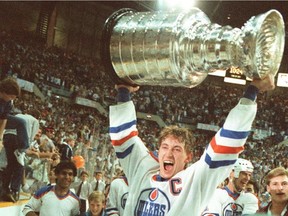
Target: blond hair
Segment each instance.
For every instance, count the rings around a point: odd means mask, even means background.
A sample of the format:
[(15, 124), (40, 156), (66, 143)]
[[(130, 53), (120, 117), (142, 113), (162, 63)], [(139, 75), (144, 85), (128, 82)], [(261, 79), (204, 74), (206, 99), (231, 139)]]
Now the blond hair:
[(105, 196), (103, 192), (99, 191), (94, 191), (89, 195), (88, 199), (89, 203), (93, 201), (101, 203), (105, 203)]

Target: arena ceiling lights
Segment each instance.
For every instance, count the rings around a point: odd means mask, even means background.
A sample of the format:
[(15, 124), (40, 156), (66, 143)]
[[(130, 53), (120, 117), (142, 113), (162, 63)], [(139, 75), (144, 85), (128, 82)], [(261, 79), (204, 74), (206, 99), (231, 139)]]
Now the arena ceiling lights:
[(158, 0), (159, 9), (175, 9), (188, 10), (195, 6), (195, 5), (197, 1), (195, 0), (163, 0)]

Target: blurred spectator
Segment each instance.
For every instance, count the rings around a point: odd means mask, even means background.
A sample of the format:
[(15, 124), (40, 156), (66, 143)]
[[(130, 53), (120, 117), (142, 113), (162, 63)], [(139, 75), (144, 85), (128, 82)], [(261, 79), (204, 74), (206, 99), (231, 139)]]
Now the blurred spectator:
[(104, 193), (105, 189), (105, 183), (102, 178), (103, 178), (103, 174), (102, 171), (99, 170), (95, 172), (93, 181), (91, 183), (92, 189), (95, 191), (100, 191)]
[(60, 155), (60, 160), (63, 161), (68, 160), (72, 160), (73, 154), (74, 156), (73, 149), (75, 145), (75, 139), (73, 138), (67, 138), (65, 143), (64, 141), (62, 144)]
[(80, 175), (80, 181), (74, 183), (72, 186), (75, 190), (76, 191), (76, 195), (80, 198), (80, 216), (84, 216), (86, 211), (88, 210), (88, 199), (89, 195), (93, 192), (93, 190), (90, 183), (88, 181), (89, 174), (85, 171), (82, 171)]
[(17, 98), (16, 97), (20, 96), (20, 87), (17, 82), (14, 78), (8, 77), (1, 81), (0, 82), (0, 105), (1, 109), (0, 116), (0, 150), (1, 150), (3, 146), (2, 141), (3, 143), (3, 135), (5, 127), (7, 122), (7, 118), (8, 114), (12, 111), (13, 105), (13, 100)]

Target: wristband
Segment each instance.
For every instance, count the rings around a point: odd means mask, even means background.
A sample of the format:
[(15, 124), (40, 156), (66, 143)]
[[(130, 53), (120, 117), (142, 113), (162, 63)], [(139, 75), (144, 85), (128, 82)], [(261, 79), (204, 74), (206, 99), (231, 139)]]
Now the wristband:
[(124, 87), (120, 87), (118, 90), (117, 99), (116, 97), (117, 102), (127, 102), (131, 100), (130, 93), (128, 89)]
[(256, 86), (252, 85), (249, 85), (246, 90), (243, 96), (243, 97), (251, 100), (254, 101), (256, 100), (258, 92), (259, 92), (259, 90)]

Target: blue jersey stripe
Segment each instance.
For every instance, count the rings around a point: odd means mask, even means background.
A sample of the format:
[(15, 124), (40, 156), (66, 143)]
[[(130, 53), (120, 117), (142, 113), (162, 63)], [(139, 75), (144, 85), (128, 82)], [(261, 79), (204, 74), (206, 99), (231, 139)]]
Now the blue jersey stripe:
[(211, 158), (207, 153), (205, 157), (205, 161), (209, 166), (209, 168), (214, 169), (212, 168), (217, 168), (230, 165), (235, 163), (236, 162), (236, 158), (235, 160), (225, 160), (215, 161), (211, 160)]
[(34, 193), (34, 197), (37, 199), (41, 198), (42, 196), (52, 190), (54, 186), (52, 185), (48, 186), (47, 184), (46, 186), (44, 186), (39, 189)]
[(228, 130), (222, 128), (220, 132), (220, 136), (228, 138), (237, 139), (244, 139), (248, 136), (250, 132), (248, 131), (243, 132)]
[(134, 144), (130, 146), (124, 151), (122, 152), (116, 152), (116, 154), (117, 158), (122, 159), (129, 155), (131, 153), (134, 146)]
[(125, 130), (129, 128), (134, 125), (136, 125), (136, 120), (132, 120), (132, 121), (121, 125), (116, 127), (110, 127), (109, 130), (110, 133), (117, 133)]

